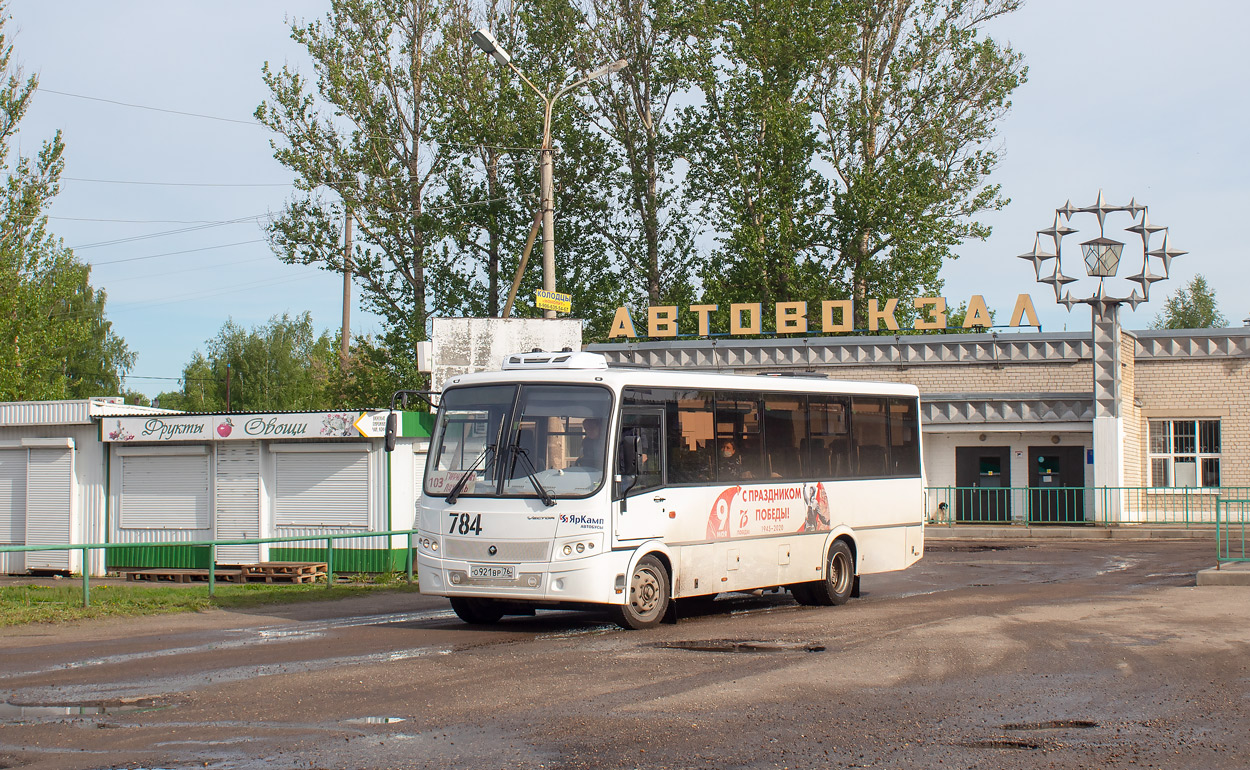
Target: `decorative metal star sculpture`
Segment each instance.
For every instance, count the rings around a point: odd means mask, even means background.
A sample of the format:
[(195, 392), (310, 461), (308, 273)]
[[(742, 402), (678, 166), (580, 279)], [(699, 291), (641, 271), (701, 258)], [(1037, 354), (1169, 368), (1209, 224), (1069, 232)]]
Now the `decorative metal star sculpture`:
[[(1134, 197), (1126, 206), (1109, 205), (1100, 189), (1093, 205), (1077, 208), (1069, 200), (1055, 210), (1055, 219), (1051, 227), (1036, 231), (1034, 249), (1018, 256), (1033, 263), (1037, 282), (1052, 286), (1057, 301), (1069, 310), (1081, 303), (1103, 307), (1125, 303), (1134, 308), (1149, 300), (1150, 285), (1168, 278), (1172, 259), (1188, 252), (1170, 247), (1167, 227), (1150, 223), (1147, 205), (1138, 203)], [(1081, 244), (1086, 254), (1087, 275), (1099, 278), (1095, 291), (1087, 297), (1073, 297), (1067, 285), (1078, 280), (1062, 273), (1062, 239), (1076, 230), (1061, 224), (1061, 218), (1069, 223), (1076, 214), (1092, 214), (1098, 219), (1099, 237)], [(1106, 284), (1106, 279), (1114, 276), (1118, 266), (1121, 243), (1105, 237), (1105, 224), (1109, 214), (1128, 213), (1134, 222), (1126, 231), (1138, 234), (1142, 241), (1142, 267), (1140, 272), (1125, 279), (1141, 286), (1126, 296), (1111, 295)], [(1150, 249), (1152, 234), (1161, 231), (1164, 237), (1162, 247)], [(1042, 245), (1042, 236), (1052, 239), (1054, 251), (1049, 253)], [(1152, 257), (1160, 261), (1162, 272), (1153, 272), (1150, 262)], [(1046, 270), (1046, 261), (1055, 259), (1053, 270)]]

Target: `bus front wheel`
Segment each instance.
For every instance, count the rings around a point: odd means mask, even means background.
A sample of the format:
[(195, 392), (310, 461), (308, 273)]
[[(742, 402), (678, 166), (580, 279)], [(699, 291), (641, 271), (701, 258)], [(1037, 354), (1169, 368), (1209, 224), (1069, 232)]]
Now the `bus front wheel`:
[(665, 616), (670, 600), (670, 582), (668, 574), (663, 565), (655, 556), (649, 555), (639, 560), (631, 575), (628, 601), (623, 605), (612, 605), (612, 613), (617, 624), (626, 629), (635, 630), (650, 628), (659, 624)]
[(504, 613), (502, 605), (494, 600), (468, 597), (449, 597), (453, 611), (466, 623), (486, 625), (493, 624), (500, 620)]
[(800, 604), (820, 606), (831, 606), (845, 604), (853, 594), (856, 583), (856, 577), (854, 573), (854, 561), (850, 548), (844, 541), (838, 540), (829, 548), (824, 579), (791, 587), (794, 597)]

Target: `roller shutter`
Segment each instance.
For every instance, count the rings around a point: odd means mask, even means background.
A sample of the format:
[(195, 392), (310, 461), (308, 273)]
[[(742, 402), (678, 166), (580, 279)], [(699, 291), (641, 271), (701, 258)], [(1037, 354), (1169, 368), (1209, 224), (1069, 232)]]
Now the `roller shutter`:
[(122, 529), (170, 529), (207, 530), (210, 526), (209, 456), (201, 452), (196, 454), (169, 454), (123, 455), (119, 523)]
[(0, 543), (7, 545), (24, 545), (26, 530), (26, 497), (27, 449), (13, 449), (0, 451)]
[[(259, 442), (220, 442), (216, 449), (216, 485), (215, 492), (216, 526), (215, 539), (230, 540), (260, 538), (260, 516), (259, 493), (260, 453)], [(260, 544), (245, 545), (223, 545), (217, 549), (217, 561), (223, 563), (251, 563), (260, 561)]]
[[(25, 449), (0, 449), (0, 544), (11, 545), (24, 545), (26, 532), (26, 495), (27, 453)], [(0, 554), (0, 573), (11, 574), (25, 572), (25, 555), (21, 553)]]
[[(74, 503), (75, 487), (73, 472), (73, 450), (69, 448), (31, 448), (29, 452), (27, 475), (26, 545), (59, 545), (74, 542), (73, 533), (78, 530)], [(26, 569), (46, 569), (67, 570), (71, 568), (71, 553), (67, 550), (28, 552), (26, 560)]]
[(275, 452), (275, 525), (279, 527), (367, 527), (369, 516), (368, 453), (360, 451), (327, 452)]

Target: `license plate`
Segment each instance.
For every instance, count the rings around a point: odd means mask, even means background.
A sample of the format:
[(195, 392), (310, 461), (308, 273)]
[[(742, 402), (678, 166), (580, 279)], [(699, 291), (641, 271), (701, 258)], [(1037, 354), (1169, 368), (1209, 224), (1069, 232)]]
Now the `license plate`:
[(483, 565), (472, 565), (470, 568), (470, 578), (501, 579), (515, 579), (515, 566)]

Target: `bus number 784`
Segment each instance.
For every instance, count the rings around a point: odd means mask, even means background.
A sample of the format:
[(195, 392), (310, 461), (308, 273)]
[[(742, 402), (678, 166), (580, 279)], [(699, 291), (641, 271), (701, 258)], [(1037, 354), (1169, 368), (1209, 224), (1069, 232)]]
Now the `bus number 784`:
[(457, 534), (466, 535), (471, 533), (475, 535), (480, 535), (482, 531), (481, 514), (477, 514), (474, 518), (470, 519), (470, 514), (466, 513), (461, 513), (449, 512), (448, 516), (450, 520), (450, 524), (448, 534)]

